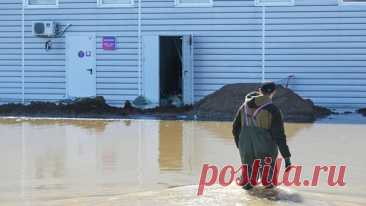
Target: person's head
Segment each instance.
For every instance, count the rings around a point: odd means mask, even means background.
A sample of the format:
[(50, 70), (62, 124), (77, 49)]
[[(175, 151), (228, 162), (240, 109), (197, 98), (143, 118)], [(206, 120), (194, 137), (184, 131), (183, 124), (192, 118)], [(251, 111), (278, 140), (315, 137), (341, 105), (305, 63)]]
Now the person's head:
[(276, 90), (276, 84), (273, 82), (264, 82), (259, 89), (262, 94), (269, 97), (269, 98), (273, 98), (274, 94), (275, 96)]

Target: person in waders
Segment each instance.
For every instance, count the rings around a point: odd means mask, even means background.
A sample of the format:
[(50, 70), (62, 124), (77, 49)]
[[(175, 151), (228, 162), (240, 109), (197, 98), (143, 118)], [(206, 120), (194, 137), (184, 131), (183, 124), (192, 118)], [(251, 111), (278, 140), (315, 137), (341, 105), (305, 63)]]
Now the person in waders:
[[(248, 166), (248, 171), (249, 177), (252, 173), (252, 169), (254, 160), (259, 159), (263, 167), (264, 158), (271, 158), (272, 160), (271, 168), (269, 174), (268, 179), (271, 180), (275, 169), (274, 164), (277, 158), (279, 149), (282, 156), (285, 160), (285, 167), (288, 168), (292, 165), (290, 159), (291, 155), (286, 140), (286, 136), (284, 130), (284, 124), (281, 112), (272, 102), (272, 99), (276, 92), (276, 84), (272, 82), (266, 82), (261, 85), (258, 92), (252, 92), (247, 95), (243, 104), (239, 109), (235, 117), (233, 124), (233, 134), (237, 148), (239, 149), (242, 164)], [(248, 190), (252, 189), (253, 187), (250, 183), (243, 186), (243, 189)], [(273, 188), (273, 183), (265, 186), (267, 188)]]

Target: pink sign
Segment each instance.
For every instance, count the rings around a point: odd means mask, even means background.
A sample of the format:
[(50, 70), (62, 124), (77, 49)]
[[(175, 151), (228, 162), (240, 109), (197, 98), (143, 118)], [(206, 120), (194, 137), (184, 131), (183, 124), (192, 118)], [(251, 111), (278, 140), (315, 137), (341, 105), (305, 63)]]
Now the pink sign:
[(115, 50), (116, 48), (116, 38), (114, 37), (108, 36), (104, 36), (102, 42), (102, 46), (104, 50)]

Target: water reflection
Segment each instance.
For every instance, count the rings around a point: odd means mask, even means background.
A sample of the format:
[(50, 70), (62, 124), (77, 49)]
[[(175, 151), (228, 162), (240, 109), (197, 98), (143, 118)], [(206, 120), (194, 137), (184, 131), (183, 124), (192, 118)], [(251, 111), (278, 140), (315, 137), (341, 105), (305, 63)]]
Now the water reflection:
[(183, 143), (183, 126), (181, 122), (168, 123), (166, 122), (160, 122), (159, 125), (159, 166), (161, 170), (177, 170), (182, 169)]
[[(2, 176), (11, 176), (12, 181), (18, 179), (21, 165), (25, 165), (24, 171), (25, 179), (32, 184), (44, 184), (41, 182), (53, 181), (57, 180), (101, 184), (112, 184), (125, 183), (142, 184), (157, 181), (160, 171), (179, 171), (190, 173), (200, 170), (203, 163), (208, 162), (220, 165), (239, 162), (236, 153), (233, 153), (233, 142), (230, 131), (231, 123), (214, 123), (204, 122), (200, 123), (177, 121), (109, 121), (87, 120), (20, 120), (8, 119), (0, 121), (1, 139), (1, 157), (8, 164), (5, 171), (1, 171)], [(14, 161), (7, 161), (10, 157)]]
[[(126, 120), (121, 121), (87, 120), (60, 120), (42, 119), (36, 120), (0, 119), (0, 145), (2, 168), (0, 172), (0, 201), (7, 205), (16, 205), (20, 202), (30, 202), (41, 206), (46, 200), (84, 198), (102, 196), (112, 196), (147, 190), (154, 190), (182, 185), (196, 185), (203, 164), (208, 163), (223, 166), (228, 164), (238, 165), (240, 161), (232, 139), (230, 123), (214, 122)], [(346, 139), (347, 130), (350, 126), (337, 125), (337, 128), (330, 125), (323, 126), (307, 124), (287, 124), (286, 128), (290, 141), (291, 147), (295, 154), (294, 161), (308, 165), (312, 164), (319, 157), (334, 161), (337, 155), (322, 151), (329, 143), (330, 138), (342, 142), (333, 147), (341, 150), (340, 146), (361, 147), (362, 143), (354, 135), (350, 135), (351, 139)], [(355, 188), (361, 189), (365, 187), (355, 182), (365, 176), (362, 173), (365, 161), (351, 161), (355, 169), (353, 173), (357, 180), (351, 181)], [(366, 129), (361, 126), (353, 126), (352, 130), (360, 134)], [(347, 148), (349, 152), (348, 157), (360, 153)], [(341, 158), (346, 164), (348, 158)], [(309, 154), (309, 149), (317, 150)]]

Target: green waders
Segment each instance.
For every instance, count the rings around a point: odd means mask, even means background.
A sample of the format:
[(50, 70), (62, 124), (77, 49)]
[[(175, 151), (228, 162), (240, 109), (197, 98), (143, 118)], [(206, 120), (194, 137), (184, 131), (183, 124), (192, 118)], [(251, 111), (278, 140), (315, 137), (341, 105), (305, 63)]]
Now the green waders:
[[(277, 157), (278, 153), (278, 148), (276, 144), (272, 138), (268, 130), (263, 128), (257, 127), (257, 123), (256, 118), (257, 114), (267, 105), (271, 104), (271, 102), (258, 108), (252, 115), (248, 114), (248, 109), (247, 105), (242, 111), (242, 123), (243, 123), (239, 139), (239, 148), (241, 159), (242, 164), (248, 166), (248, 171), (249, 177), (251, 177), (254, 160), (258, 159), (261, 160), (261, 166), (263, 166), (264, 159), (270, 157), (272, 158), (272, 162), (271, 167), (268, 178), (271, 180), (273, 175), (275, 161)], [(262, 170), (260, 168), (259, 175), (262, 175)]]

